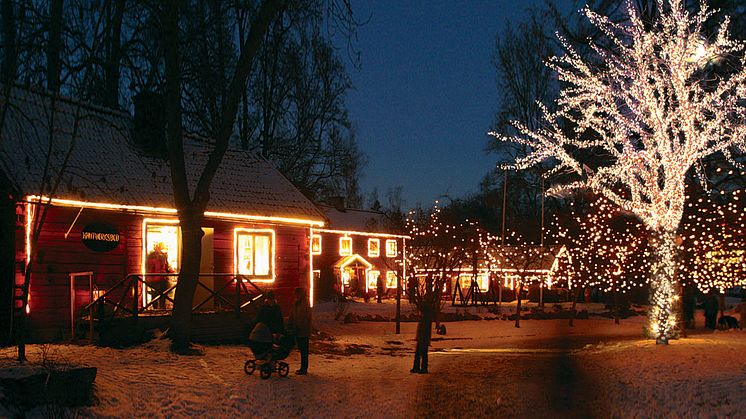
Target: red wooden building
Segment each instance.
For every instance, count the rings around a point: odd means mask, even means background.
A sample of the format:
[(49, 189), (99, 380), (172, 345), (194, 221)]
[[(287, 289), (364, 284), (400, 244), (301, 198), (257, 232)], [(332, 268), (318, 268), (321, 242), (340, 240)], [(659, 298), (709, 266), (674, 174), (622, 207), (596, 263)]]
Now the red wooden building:
[[(161, 256), (175, 273), (180, 263), (180, 237), (168, 164), (164, 161), (157, 126), (162, 115), (152, 101), (136, 101), (135, 119), (126, 113), (95, 107), (42, 93), (13, 88), (9, 97), (0, 96), (0, 107), (6, 112), (0, 139), (0, 230), (2, 246), (0, 306), (3, 334), (11, 328), (11, 312), (21, 304), (17, 296), (32, 254), (29, 312), (31, 340), (54, 340), (69, 337), (72, 317), (93, 298), (106, 294), (136, 301), (136, 310), (169, 309), (171, 303), (155, 304), (151, 290), (142, 281), (149, 282), (148, 260), (159, 246)], [(268, 162), (249, 152), (229, 149), (213, 182), (210, 202), (205, 215), (200, 281), (194, 305), (215, 310), (241, 296), (236, 274), (243, 275), (264, 291), (273, 290), (286, 310), (294, 287), (314, 288), (310, 242), (313, 229), (325, 226), (325, 216)], [(211, 147), (208, 139), (186, 136), (185, 141), (186, 163), (190, 174), (200, 173)], [(32, 249), (30, 237), (45, 213), (38, 242)], [(122, 281), (134, 273), (130, 289)], [(175, 275), (167, 276), (169, 288), (174, 285)], [(117, 287), (124, 289), (118, 294), (112, 290)]]
[(386, 232), (389, 228), (384, 214), (380, 212), (345, 208), (340, 201), (338, 205), (330, 206), (320, 205), (319, 207), (325, 214), (329, 224), (326, 229), (315, 229), (312, 238), (312, 246), (315, 292), (317, 298), (328, 298), (340, 291), (347, 295), (372, 297), (376, 295), (379, 277), (381, 279), (385, 296), (394, 296), (396, 292), (397, 278), (406, 278), (406, 244), (407, 236)]

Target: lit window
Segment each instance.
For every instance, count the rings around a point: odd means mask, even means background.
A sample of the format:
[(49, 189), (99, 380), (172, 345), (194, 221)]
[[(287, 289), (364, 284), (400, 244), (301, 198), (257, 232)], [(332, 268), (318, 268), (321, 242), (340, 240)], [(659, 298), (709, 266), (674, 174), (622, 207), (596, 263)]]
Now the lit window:
[(391, 257), (396, 257), (397, 255), (397, 241), (395, 240), (387, 240), (386, 243), (386, 256)]
[(378, 257), (380, 254), (380, 240), (378, 239), (368, 239), (368, 256), (371, 257)]
[(274, 249), (274, 232), (270, 230), (235, 229), (235, 244), (236, 248), (235, 261), (235, 269), (237, 274), (270, 281), (274, 279), (273, 265)]
[(377, 288), (377, 283), (378, 279), (380, 276), (380, 272), (378, 271), (369, 271), (368, 274), (368, 287), (366, 287), (370, 290), (376, 290)]
[(386, 276), (386, 287), (389, 288), (396, 288), (397, 276), (396, 272), (394, 271), (387, 271)]
[(341, 256), (348, 256), (352, 254), (352, 238), (348, 237), (341, 237), (340, 240), (340, 245), (339, 252)]
[(322, 252), (322, 237), (319, 235), (312, 235), (311, 240), (311, 253), (314, 255), (320, 255)]
[[(477, 285), (481, 291), (489, 291), (489, 278), (487, 274), (478, 274), (476, 280)], [(460, 274), (459, 277), (460, 285), (463, 290), (470, 288), (473, 274)]]
[[(145, 267), (146, 273), (164, 273), (169, 272), (174, 273), (178, 272), (180, 265), (180, 229), (177, 222), (166, 224), (161, 224), (146, 222), (145, 233), (146, 260)], [(147, 262), (159, 259), (161, 259), (167, 263), (164, 264), (149, 263)]]

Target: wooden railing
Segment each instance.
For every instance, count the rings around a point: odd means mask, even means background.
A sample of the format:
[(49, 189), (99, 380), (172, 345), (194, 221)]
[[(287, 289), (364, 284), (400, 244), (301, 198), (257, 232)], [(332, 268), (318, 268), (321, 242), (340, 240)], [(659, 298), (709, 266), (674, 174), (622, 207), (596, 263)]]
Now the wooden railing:
[[(170, 314), (171, 308), (154, 308), (154, 302), (163, 301), (175, 302), (170, 293), (176, 289), (176, 284), (172, 285), (161, 291), (154, 285), (154, 281), (146, 279), (154, 277), (176, 277), (177, 274), (131, 274), (116, 283), (101, 295), (83, 308), (81, 312), (95, 313), (89, 316), (91, 324), (95, 317), (103, 323), (116, 317), (136, 317), (149, 313)], [(215, 302), (218, 311), (233, 310), (238, 318), (243, 310), (262, 298), (264, 292), (248, 278), (242, 275), (228, 274), (200, 273), (198, 278), (197, 287), (206, 291), (210, 294), (197, 304), (192, 307), (192, 313), (197, 311), (211, 301)], [(222, 278), (227, 279), (219, 289), (215, 290), (202, 282), (203, 278)], [(235, 296), (235, 302), (227, 297), (233, 292)], [(235, 291), (225, 292), (230, 286), (235, 286)], [(152, 296), (149, 300), (143, 298), (143, 293)], [(113, 307), (110, 313), (105, 312), (107, 307)]]

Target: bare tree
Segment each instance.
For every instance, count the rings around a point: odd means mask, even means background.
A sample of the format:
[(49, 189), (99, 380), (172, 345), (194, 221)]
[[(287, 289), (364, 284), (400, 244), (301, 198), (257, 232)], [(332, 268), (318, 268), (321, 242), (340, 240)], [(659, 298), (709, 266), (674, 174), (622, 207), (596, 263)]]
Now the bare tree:
[(544, 246), (524, 243), (518, 234), (510, 233), (506, 241), (513, 244), (505, 245), (496, 244), (501, 241), (496, 237), (491, 238), (492, 244), (489, 248), (489, 253), (492, 263), (496, 270), (503, 273), (503, 279), (512, 284), (515, 291), (516, 302), (515, 327), (519, 329), (522, 305), (522, 291), (533, 283), (545, 282), (547, 278), (542, 272), (548, 264), (552, 262), (554, 254), (548, 246)]
[(2, 81), (6, 83), (15, 80), (17, 69), (17, 25), (16, 17), (17, 9), (13, 0), (3, 0), (0, 5), (2, 16), (0, 23), (2, 26), (2, 33), (3, 37), (2, 46), (2, 63), (0, 76)]
[(191, 329), (191, 306), (198, 279), (201, 250), (202, 223), (210, 195), (210, 185), (228, 148), (241, 96), (241, 91), (245, 88), (253, 61), (270, 24), (287, 4), (281, 0), (266, 0), (261, 2), (245, 38), (237, 41), (243, 45), (221, 106), (221, 119), (214, 136), (214, 146), (199, 176), (194, 190), (190, 191), (183, 144), (181, 50), (181, 39), (179, 33), (181, 9), (179, 0), (169, 0), (163, 10), (163, 42), (165, 46), (165, 80), (168, 151), (175, 202), (178, 212), (181, 228), (183, 257), (177, 285), (170, 331), (174, 349), (180, 351), (188, 349)]

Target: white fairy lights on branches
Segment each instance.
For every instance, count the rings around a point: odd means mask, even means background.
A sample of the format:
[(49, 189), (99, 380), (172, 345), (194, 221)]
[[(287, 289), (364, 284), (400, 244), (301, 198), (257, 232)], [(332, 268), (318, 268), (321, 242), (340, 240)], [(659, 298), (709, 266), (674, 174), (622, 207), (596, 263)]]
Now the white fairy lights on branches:
[[(674, 311), (675, 288), (676, 233), (684, 212), (686, 174), (702, 158), (719, 152), (732, 161), (731, 152), (746, 152), (746, 111), (742, 103), (746, 95), (746, 66), (741, 58), (737, 70), (727, 77), (708, 77), (707, 65), (715, 59), (742, 56), (744, 45), (730, 39), (728, 28), (729, 18), (724, 19), (713, 39), (707, 40), (702, 29), (713, 13), (703, 1), (697, 14), (687, 11), (680, 0), (658, 0), (655, 22), (645, 22), (631, 2), (627, 1), (628, 23), (619, 24), (586, 8), (582, 11), (606, 38), (608, 48), (596, 42), (590, 44), (596, 62), (581, 57), (565, 38), (559, 37), (566, 54), (551, 59), (548, 65), (558, 73), (561, 89), (556, 111), (543, 110), (545, 127), (534, 131), (519, 123), (514, 123), (520, 135), (507, 137), (492, 132), (500, 140), (531, 146), (532, 152), (516, 161), (512, 168), (524, 169), (551, 158), (558, 163), (554, 171), (569, 170), (582, 179), (562, 187), (588, 187), (641, 219), (657, 235), (656, 254), (651, 280), (653, 286), (651, 328), (660, 343), (666, 343), (673, 334), (676, 323)], [(576, 151), (590, 151), (605, 156), (605, 161), (595, 170), (589, 169), (576, 156)]]
[(682, 246), (685, 256), (681, 264), (680, 272), (688, 277), (705, 293), (709, 291), (724, 292), (727, 288), (746, 285), (746, 207), (744, 190), (737, 190), (729, 193), (722, 192), (720, 198), (725, 198), (726, 202), (717, 205), (711, 197), (702, 197), (688, 204), (690, 210), (685, 218), (683, 232), (684, 240)]
[(607, 200), (601, 198), (590, 202), (589, 206), (581, 210), (572, 205), (570, 217), (562, 220), (555, 218), (551, 224), (551, 229), (557, 231), (556, 235), (566, 244), (569, 258), (564, 278), (569, 288), (580, 289), (587, 287), (600, 289), (605, 292), (616, 292), (625, 293), (633, 289), (642, 287), (648, 283), (646, 275), (648, 271), (649, 251), (645, 237), (648, 233), (640, 223), (623, 216), (617, 208)]

